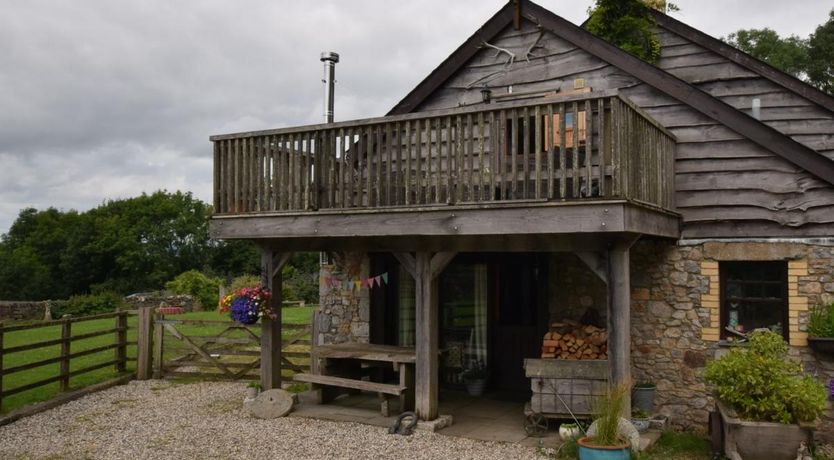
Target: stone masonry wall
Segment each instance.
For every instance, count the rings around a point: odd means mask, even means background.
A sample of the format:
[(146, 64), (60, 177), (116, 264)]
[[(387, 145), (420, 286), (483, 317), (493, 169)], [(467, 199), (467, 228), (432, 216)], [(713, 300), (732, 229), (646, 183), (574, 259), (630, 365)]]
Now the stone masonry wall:
[[(824, 384), (834, 377), (834, 362), (811, 351), (807, 346), (807, 324), (809, 307), (834, 297), (834, 244), (808, 244), (773, 242), (710, 242), (695, 244), (680, 244), (652, 241), (640, 241), (631, 250), (632, 313), (632, 359), (634, 379), (653, 381), (658, 385), (656, 405), (658, 411), (669, 416), (672, 423), (678, 426), (705, 429), (709, 410), (713, 407), (710, 391), (703, 379), (703, 371), (706, 361), (719, 356), (728, 349), (719, 344), (720, 308), (719, 264), (723, 261), (756, 261), (783, 260), (788, 263), (789, 313), (789, 334), (792, 356), (803, 361), (807, 373), (817, 376)], [(834, 434), (830, 408), (818, 432), (824, 438)]]
[[(370, 299), (368, 287), (346, 289), (339, 287), (329, 287), (324, 283), (320, 283), (320, 306), (316, 315), (318, 336), (316, 340), (316, 344), (324, 344), (348, 342), (368, 343), (370, 326)], [(345, 280), (351, 280), (368, 277), (370, 264), (368, 256), (362, 253), (336, 253), (331, 264), (320, 267), (320, 274), (322, 278), (332, 277)]]
[(49, 301), (0, 301), (0, 321), (17, 320), (41, 320), (45, 318)]

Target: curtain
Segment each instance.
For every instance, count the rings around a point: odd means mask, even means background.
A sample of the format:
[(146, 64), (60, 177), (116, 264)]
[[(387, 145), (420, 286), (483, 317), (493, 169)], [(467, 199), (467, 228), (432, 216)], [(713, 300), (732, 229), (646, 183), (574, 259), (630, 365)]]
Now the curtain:
[(473, 267), (473, 327), (470, 337), (468, 354), (471, 360), (480, 361), (483, 366), (487, 366), (487, 305), (488, 287), (487, 283), (488, 275), (486, 264), (476, 264)]
[(415, 325), (416, 295), (415, 282), (409, 273), (400, 265), (398, 268), (398, 303), (399, 307), (398, 322), (398, 346), (415, 346)]

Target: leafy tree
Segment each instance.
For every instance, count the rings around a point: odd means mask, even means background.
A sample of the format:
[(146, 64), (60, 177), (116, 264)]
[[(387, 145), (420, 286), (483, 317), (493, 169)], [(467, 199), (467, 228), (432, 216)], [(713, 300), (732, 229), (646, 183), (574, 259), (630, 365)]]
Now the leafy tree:
[(259, 266), (258, 253), (250, 242), (223, 242), (211, 240), (208, 234), (208, 219), (212, 209), (189, 193), (162, 191), (127, 199), (109, 201), (83, 214), (75, 211), (64, 212), (51, 208), (41, 211), (31, 208), (22, 210), (8, 232), (0, 238), (0, 299), (65, 299), (72, 295), (113, 291), (123, 294), (139, 291), (161, 289), (167, 281), (179, 274), (193, 269), (228, 278), (241, 273), (257, 273)]
[(771, 29), (743, 29), (731, 34), (724, 39), (728, 43), (781, 70), (805, 81), (823, 91), (834, 94), (834, 9), (829, 14), (828, 21), (817, 27), (815, 31), (807, 40), (794, 35), (783, 37)]
[(588, 9), (589, 19), (586, 24), (587, 30), (602, 39), (641, 59), (654, 64), (660, 56), (660, 42), (655, 32), (655, 23), (647, 6), (639, 0), (596, 0), (594, 6)]
[(760, 59), (777, 68), (795, 76), (801, 78), (806, 71), (808, 64), (808, 41), (794, 35), (783, 38), (772, 29), (766, 28), (762, 29), (743, 29), (729, 35), (726, 40), (729, 44), (742, 50)]
[(809, 82), (821, 90), (834, 95), (834, 9), (832, 9), (827, 22), (819, 26), (811, 36), (809, 40), (807, 73)]

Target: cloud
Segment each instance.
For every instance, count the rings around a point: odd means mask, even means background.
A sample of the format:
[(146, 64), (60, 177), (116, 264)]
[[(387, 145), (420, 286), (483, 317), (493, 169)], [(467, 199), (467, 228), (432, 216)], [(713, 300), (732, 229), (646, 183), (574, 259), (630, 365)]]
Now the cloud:
[[(316, 123), (322, 120), (320, 51), (333, 50), (342, 54), (337, 69), (336, 117), (340, 120), (383, 115), (505, 3), (501, 1), (468, 0), (404, 2), (365, 0), (227, 2), (218, 0), (167, 2), (156, 0), (106, 1), (32, 0), (24, 2), (5, 2), (0, 23), (0, 233), (6, 231), (20, 209), (31, 206), (86, 210), (108, 199), (131, 196), (161, 188), (189, 190), (204, 201), (211, 199), (211, 134)], [(808, 33), (828, 12), (816, 2), (786, 4), (763, 0), (698, 2), (685, 0), (679, 17), (718, 36), (742, 28), (768, 25), (781, 32)], [(571, 2), (548, 0), (539, 3), (578, 24), (591, 1)]]

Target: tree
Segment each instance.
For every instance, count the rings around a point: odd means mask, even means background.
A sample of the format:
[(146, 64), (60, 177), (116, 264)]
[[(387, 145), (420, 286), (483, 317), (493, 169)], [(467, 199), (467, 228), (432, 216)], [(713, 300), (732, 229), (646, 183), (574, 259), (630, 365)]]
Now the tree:
[(783, 37), (771, 29), (743, 29), (729, 35), (724, 40), (731, 45), (781, 70), (805, 81), (823, 91), (834, 94), (834, 10), (832, 10), (827, 21), (816, 28), (807, 40), (794, 35)]
[(647, 62), (655, 63), (660, 55), (660, 42), (655, 32), (655, 24), (648, 7), (639, 0), (596, 0), (594, 5), (588, 12), (590, 17), (586, 24), (587, 30), (598, 37)]
[(834, 95), (834, 9), (832, 9), (827, 22), (819, 26), (811, 36), (809, 40), (808, 59), (807, 73), (809, 82), (821, 90)]
[(128, 199), (112, 200), (84, 213), (74, 211), (64, 212), (51, 208), (41, 211), (31, 208), (22, 210), (6, 235), (0, 237), (0, 299), (38, 300), (43, 299), (65, 299), (72, 295), (94, 292), (114, 291), (124, 294), (138, 291), (162, 289), (165, 282), (179, 274), (193, 269), (228, 278), (244, 273), (258, 273), (259, 257), (251, 241), (225, 242), (210, 240), (208, 233), (208, 219), (212, 209), (189, 193), (160, 191)]
[(809, 56), (808, 41), (794, 35), (784, 38), (780, 37), (778, 33), (771, 29), (765, 28), (763, 29), (743, 29), (729, 35), (726, 40), (729, 44), (758, 58), (779, 69), (802, 79), (807, 69)]

